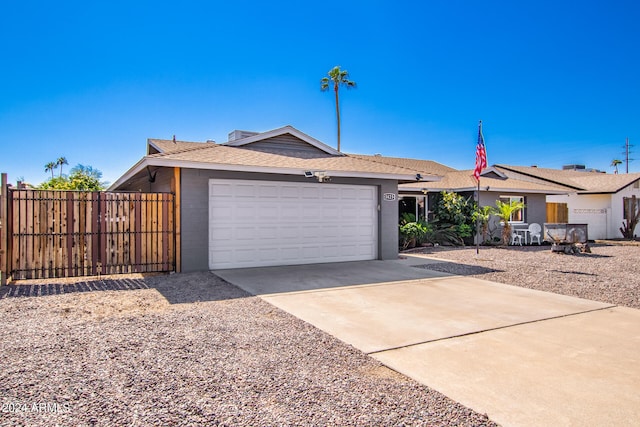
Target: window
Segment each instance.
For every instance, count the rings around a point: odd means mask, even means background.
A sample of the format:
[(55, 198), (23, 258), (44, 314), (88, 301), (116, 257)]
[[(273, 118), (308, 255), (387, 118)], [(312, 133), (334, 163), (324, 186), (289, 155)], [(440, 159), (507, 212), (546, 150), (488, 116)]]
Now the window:
[[(509, 222), (516, 223), (525, 223), (525, 209), (519, 209), (511, 213), (511, 217)], [(520, 202), (525, 204), (525, 197), (521, 196), (500, 196), (499, 200), (504, 203), (510, 204), (512, 202)]]
[(414, 215), (416, 219), (421, 220), (425, 220), (425, 196), (419, 196), (416, 197), (412, 196), (401, 196), (399, 199), (399, 213), (401, 217), (403, 213), (410, 213)]

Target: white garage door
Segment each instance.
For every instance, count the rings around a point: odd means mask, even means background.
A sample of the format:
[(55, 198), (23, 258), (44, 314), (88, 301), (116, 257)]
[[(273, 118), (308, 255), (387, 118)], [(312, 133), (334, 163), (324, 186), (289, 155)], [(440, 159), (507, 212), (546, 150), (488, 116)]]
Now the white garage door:
[(215, 269), (320, 263), (346, 261), (377, 259), (378, 205), (377, 189), (373, 186), (345, 185), (322, 183), (295, 183), (264, 181), (210, 179), (209, 184), (209, 268)]

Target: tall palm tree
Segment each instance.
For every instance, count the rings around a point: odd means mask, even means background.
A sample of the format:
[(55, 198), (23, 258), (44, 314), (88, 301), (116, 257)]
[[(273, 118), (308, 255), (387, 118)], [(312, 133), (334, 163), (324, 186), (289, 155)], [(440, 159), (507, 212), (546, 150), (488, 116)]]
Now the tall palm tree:
[(611, 163), (611, 166), (615, 168), (615, 174), (618, 174), (618, 165), (619, 165), (623, 163), (622, 161), (618, 159), (613, 159)]
[(52, 180), (54, 177), (54, 169), (57, 168), (57, 163), (55, 162), (48, 162), (45, 166), (45, 172), (49, 172), (50, 171), (52, 175)]
[(335, 95), (335, 99), (337, 122), (337, 149), (339, 152), (341, 148), (340, 139), (340, 121), (339, 98), (339, 87), (344, 86), (348, 88), (352, 88), (356, 87), (356, 82), (349, 80), (349, 73), (345, 70), (341, 70), (340, 66), (336, 66), (328, 72), (328, 77), (321, 78), (321, 91), (327, 91), (332, 85)]
[(56, 165), (59, 166), (60, 166), (60, 178), (62, 175), (62, 166), (64, 165), (68, 165), (68, 162), (66, 158), (65, 157), (61, 157), (57, 159)]

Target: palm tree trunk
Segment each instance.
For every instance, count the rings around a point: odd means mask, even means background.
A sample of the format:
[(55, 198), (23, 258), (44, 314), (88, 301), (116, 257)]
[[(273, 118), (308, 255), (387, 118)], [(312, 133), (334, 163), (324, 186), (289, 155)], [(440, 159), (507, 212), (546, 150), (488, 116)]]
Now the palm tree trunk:
[(337, 151), (341, 151), (340, 132), (340, 120), (339, 103), (338, 88), (339, 87), (335, 86), (335, 96), (336, 104), (337, 124)]

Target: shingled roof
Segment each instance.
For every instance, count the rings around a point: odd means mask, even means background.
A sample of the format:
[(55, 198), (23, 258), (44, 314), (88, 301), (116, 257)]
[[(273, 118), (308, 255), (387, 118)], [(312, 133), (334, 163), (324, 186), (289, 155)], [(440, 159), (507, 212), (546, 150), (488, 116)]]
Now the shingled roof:
[(456, 169), (434, 161), (406, 158), (389, 157), (378, 155), (368, 155), (350, 154), (350, 156), (383, 164), (397, 166), (413, 170), (418, 173), (423, 174), (430, 174), (443, 175), (449, 172), (456, 171)]
[[(210, 169), (212, 165), (219, 166), (228, 166), (270, 168), (288, 170), (292, 169), (311, 170), (318, 169), (330, 171), (357, 172), (366, 172), (375, 174), (400, 175), (407, 175), (413, 180), (416, 174), (412, 169), (370, 161), (349, 155), (308, 158), (293, 157), (277, 153), (272, 153), (225, 145), (206, 143), (188, 143), (165, 152), (150, 155), (146, 158), (168, 163), (182, 164), (189, 163), (191, 167)], [(166, 146), (167, 141), (163, 141), (162, 145)], [(437, 178), (433, 174), (429, 174), (430, 177)]]
[[(483, 175), (481, 175), (480, 184), (483, 191), (525, 192), (530, 193), (553, 194), (567, 194), (572, 189), (562, 185), (540, 181), (536, 181), (529, 179), (520, 179), (504, 176), (499, 168), (491, 168), (485, 170)], [(477, 182), (473, 174), (473, 170), (464, 170), (456, 171), (447, 172), (440, 181), (434, 182), (409, 183), (400, 185), (399, 188), (406, 191), (415, 192), (424, 190), (437, 192), (442, 191), (473, 191), (477, 189)]]
[[(148, 155), (143, 158), (110, 187), (116, 188), (149, 166), (186, 168), (298, 175), (304, 175), (306, 171), (324, 171), (328, 176), (387, 179), (408, 182), (418, 179), (416, 170), (396, 164), (374, 161), (367, 156), (348, 155), (337, 151), (289, 126), (221, 144), (206, 142), (194, 142), (174, 140), (148, 139)], [(285, 134), (300, 139), (316, 149), (318, 154), (302, 154), (279, 149), (270, 150), (265, 148), (274, 137)], [(441, 178), (438, 174), (420, 170), (418, 178), (422, 181), (432, 181)], [(254, 142), (262, 143), (259, 148), (251, 149)]]
[(592, 172), (569, 170), (563, 170), (533, 167), (502, 165), (497, 165), (497, 167), (509, 173), (514, 172), (525, 176), (542, 180), (550, 183), (557, 184), (569, 187), (579, 194), (606, 194), (615, 193), (632, 184), (636, 181), (640, 179), (640, 173), (618, 174), (609, 174), (598, 172)]

